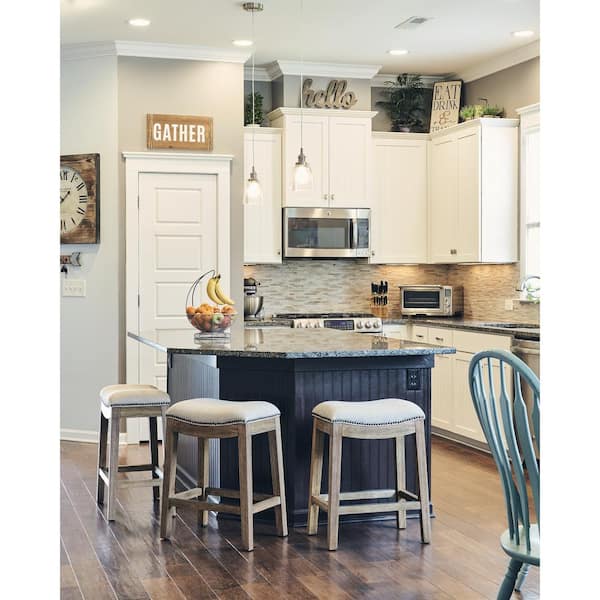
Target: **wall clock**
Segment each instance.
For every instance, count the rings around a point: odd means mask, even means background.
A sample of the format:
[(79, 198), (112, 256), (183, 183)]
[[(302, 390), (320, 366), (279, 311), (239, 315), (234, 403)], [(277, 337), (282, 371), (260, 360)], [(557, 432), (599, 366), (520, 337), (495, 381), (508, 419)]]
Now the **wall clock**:
[(99, 168), (100, 158), (99, 154), (79, 154), (77, 155), (62, 155), (60, 163), (60, 240), (62, 244), (90, 244), (99, 243), (99, 182)]

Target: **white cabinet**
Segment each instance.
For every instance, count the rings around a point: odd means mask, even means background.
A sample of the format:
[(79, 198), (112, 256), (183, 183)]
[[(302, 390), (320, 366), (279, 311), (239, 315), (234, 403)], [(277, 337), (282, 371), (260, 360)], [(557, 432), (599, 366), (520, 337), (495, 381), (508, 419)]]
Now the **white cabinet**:
[(371, 243), (370, 262), (381, 264), (406, 263), (427, 263), (427, 180), (428, 134), (373, 133), (373, 182), (371, 222)]
[(248, 179), (253, 163), (252, 135), (254, 132), (254, 164), (262, 191), (262, 202), (258, 205), (244, 205), (244, 263), (249, 264), (267, 264), (282, 263), (281, 249), (282, 213), (281, 200), (281, 130), (272, 128), (256, 128), (246, 127), (244, 133), (244, 183)]
[(408, 324), (383, 324), (383, 335), (390, 338), (395, 339), (408, 340)]
[[(330, 109), (304, 109), (301, 123), (300, 108), (279, 108), (268, 114), (271, 126), (283, 129), (283, 206), (310, 207), (349, 207), (370, 208), (371, 158), (371, 120), (376, 113), (371, 111), (342, 111)], [(313, 185), (311, 191), (294, 191), (292, 186), (294, 170), (301, 144), (313, 174)]]
[(431, 146), (429, 176), (429, 257), (431, 263), (494, 262), (517, 262), (518, 166), (518, 119), (487, 119), (483, 118), (466, 122), (431, 135)]

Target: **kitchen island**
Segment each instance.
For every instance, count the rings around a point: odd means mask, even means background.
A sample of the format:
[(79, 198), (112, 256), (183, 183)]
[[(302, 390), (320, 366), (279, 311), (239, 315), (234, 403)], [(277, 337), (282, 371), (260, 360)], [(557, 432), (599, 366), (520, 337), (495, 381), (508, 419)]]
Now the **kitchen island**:
[[(210, 396), (233, 401), (264, 400), (275, 404), (281, 410), (281, 419), (288, 519), (291, 526), (300, 526), (306, 523), (313, 406), (325, 400), (363, 401), (391, 397), (403, 398), (417, 403), (425, 411), (428, 462), (430, 457), (431, 371), (434, 365), (434, 354), (455, 353), (454, 349), (370, 335), (331, 330), (305, 330), (269, 327), (261, 328), (233, 329), (230, 339), (209, 339), (197, 341), (194, 330), (169, 338), (169, 334), (161, 332), (159, 342), (156, 333), (128, 333), (130, 338), (167, 354), (167, 389), (173, 403), (189, 398)], [(395, 454), (393, 440), (347, 440), (343, 444), (342, 490), (395, 488)], [(238, 487), (237, 441), (221, 440), (218, 455), (221, 487), (234, 488)], [(253, 451), (254, 485), (256, 491), (270, 491), (271, 480), (266, 436), (256, 436)], [(178, 482), (184, 487), (194, 487), (197, 461), (195, 439), (181, 437)], [(416, 493), (417, 487), (413, 438), (407, 439), (407, 489)], [(380, 519), (380, 515), (356, 515), (355, 520)]]

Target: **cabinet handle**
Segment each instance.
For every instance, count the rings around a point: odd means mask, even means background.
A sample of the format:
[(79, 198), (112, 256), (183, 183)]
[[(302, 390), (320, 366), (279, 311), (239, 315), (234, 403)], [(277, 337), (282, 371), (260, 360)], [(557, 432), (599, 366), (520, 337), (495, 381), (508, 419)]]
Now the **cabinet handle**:
[(324, 200), (328, 200), (328, 194), (324, 194), (323, 197)]
[(457, 254), (457, 250), (455, 249), (451, 249), (450, 252), (451, 255), (455, 255)]
[(371, 256), (375, 256), (375, 252), (373, 249), (371, 252)]
[(335, 194), (331, 194), (331, 200), (333, 201), (335, 197)]
[(424, 335), (422, 334), (416, 334), (416, 337), (419, 338), (424, 338)]
[(435, 339), (437, 341), (444, 341), (444, 338), (436, 336)]
[(277, 250), (277, 254), (278, 256), (281, 255), (281, 250)]

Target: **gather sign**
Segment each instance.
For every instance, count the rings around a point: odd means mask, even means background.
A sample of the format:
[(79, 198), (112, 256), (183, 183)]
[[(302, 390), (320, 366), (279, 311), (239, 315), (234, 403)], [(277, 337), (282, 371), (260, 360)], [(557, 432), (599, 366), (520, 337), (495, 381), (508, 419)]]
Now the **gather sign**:
[(180, 149), (203, 150), (211, 151), (213, 147), (213, 117), (180, 115), (156, 114), (147, 114), (147, 148), (152, 149), (163, 148)]

